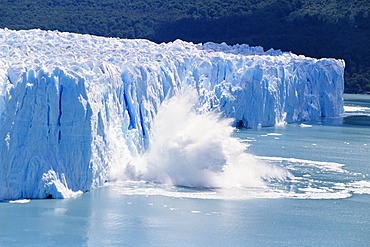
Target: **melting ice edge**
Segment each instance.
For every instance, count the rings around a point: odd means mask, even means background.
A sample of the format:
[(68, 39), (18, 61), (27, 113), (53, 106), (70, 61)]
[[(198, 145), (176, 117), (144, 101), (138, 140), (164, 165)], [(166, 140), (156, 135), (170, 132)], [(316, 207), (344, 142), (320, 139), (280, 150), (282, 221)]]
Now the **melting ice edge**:
[(343, 112), (343, 81), (344, 61), (332, 59), (315, 59), (275, 50), (264, 52), (262, 47), (250, 47), (246, 45), (228, 46), (224, 44), (193, 44), (178, 40), (171, 43), (156, 44), (146, 40), (131, 40), (40, 30), (16, 31), (0, 29), (0, 138), (0, 200), (13, 200), (23, 198), (66, 198), (95, 188), (115, 178), (118, 173), (123, 180), (132, 179), (129, 171), (133, 160), (146, 152), (150, 147), (154, 120), (163, 102), (177, 95), (185, 94), (188, 87), (194, 88), (197, 96), (195, 107), (199, 115), (214, 111), (224, 118), (231, 118), (237, 125), (251, 128), (336, 116)]

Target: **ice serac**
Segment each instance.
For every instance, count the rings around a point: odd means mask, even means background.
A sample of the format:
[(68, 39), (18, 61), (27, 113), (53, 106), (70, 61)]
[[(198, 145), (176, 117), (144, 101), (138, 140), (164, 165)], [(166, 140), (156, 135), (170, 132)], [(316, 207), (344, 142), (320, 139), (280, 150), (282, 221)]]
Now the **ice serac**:
[(310, 120), (325, 116), (335, 116), (343, 112), (343, 79), (344, 61), (332, 59), (315, 59), (274, 50), (264, 52), (262, 48), (245, 45), (228, 46), (224, 44), (193, 44), (178, 40), (168, 44), (156, 44), (146, 40), (129, 40), (40, 30), (18, 31), (1, 29), (0, 37), (0, 200), (10, 200), (22, 198), (61, 198), (70, 197), (101, 185), (112, 178), (112, 171), (126, 169), (126, 179), (135, 179), (130, 172), (130, 160), (145, 151), (149, 145), (150, 131), (159, 107), (163, 101), (192, 86), (197, 90), (199, 100), (197, 112), (219, 111), (225, 117), (233, 118), (238, 126), (251, 127), (276, 125), (281, 123)]

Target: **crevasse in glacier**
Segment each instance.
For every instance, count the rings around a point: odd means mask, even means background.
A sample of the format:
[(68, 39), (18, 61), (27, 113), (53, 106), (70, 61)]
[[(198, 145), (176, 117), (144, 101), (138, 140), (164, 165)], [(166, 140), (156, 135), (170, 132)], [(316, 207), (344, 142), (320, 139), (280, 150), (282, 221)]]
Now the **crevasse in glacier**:
[(343, 79), (344, 61), (332, 59), (315, 59), (274, 50), (264, 52), (262, 48), (243, 45), (230, 46), (210, 43), (196, 45), (178, 40), (171, 43), (156, 44), (146, 40), (128, 40), (42, 30), (16, 31), (1, 28), (0, 33), (0, 181), (0, 200), (24, 198), (65, 198), (94, 188), (109, 180), (111, 167), (119, 167), (123, 157), (134, 157), (144, 152), (149, 145), (150, 131), (159, 107), (163, 101), (183, 91), (190, 86), (195, 88), (199, 99), (197, 112), (218, 111), (224, 117), (233, 118), (237, 125), (247, 127), (268, 126), (285, 123), (315, 119), (324, 116), (335, 116), (343, 112)]

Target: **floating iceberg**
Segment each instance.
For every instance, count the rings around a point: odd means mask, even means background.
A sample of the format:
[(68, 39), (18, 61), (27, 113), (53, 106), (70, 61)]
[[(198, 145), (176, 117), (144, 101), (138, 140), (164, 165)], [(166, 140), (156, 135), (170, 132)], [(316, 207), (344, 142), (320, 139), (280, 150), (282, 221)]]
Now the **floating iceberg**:
[(112, 170), (125, 166), (128, 171), (131, 157), (137, 157), (148, 149), (154, 119), (162, 102), (184, 92), (189, 87), (195, 88), (198, 99), (195, 109), (198, 113), (217, 112), (223, 117), (233, 119), (236, 126), (249, 128), (316, 119), (320, 117), (337, 116), (343, 112), (343, 81), (344, 61), (332, 59), (315, 59), (274, 50), (264, 52), (262, 48), (245, 45), (228, 46), (224, 44), (193, 44), (178, 40), (168, 44), (156, 44), (146, 40), (129, 40), (41, 30), (17, 31), (1, 29), (0, 34), (0, 193), (0, 200), (14, 200), (22, 198), (66, 198), (97, 187), (112, 179)]

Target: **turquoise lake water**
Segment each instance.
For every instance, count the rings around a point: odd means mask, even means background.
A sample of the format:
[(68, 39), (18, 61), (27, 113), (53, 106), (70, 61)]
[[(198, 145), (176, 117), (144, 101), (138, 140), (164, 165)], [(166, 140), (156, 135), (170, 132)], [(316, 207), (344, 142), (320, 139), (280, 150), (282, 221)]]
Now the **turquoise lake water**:
[(341, 117), (303, 123), (257, 129), (238, 130), (234, 135), (250, 145), (248, 152), (267, 163), (287, 169), (293, 176), (285, 181), (269, 181), (267, 188), (212, 189), (190, 188), (139, 182), (124, 182), (108, 185), (75, 198), (59, 200), (28, 200), (0, 203), (0, 246), (367, 246), (370, 241), (370, 95), (345, 95), (346, 113)]

